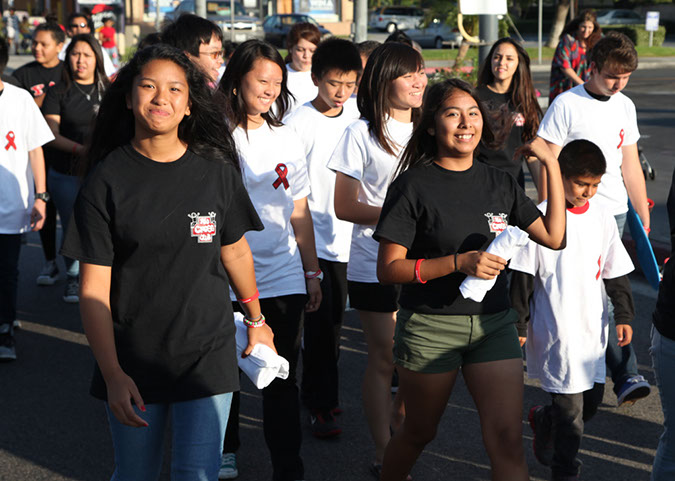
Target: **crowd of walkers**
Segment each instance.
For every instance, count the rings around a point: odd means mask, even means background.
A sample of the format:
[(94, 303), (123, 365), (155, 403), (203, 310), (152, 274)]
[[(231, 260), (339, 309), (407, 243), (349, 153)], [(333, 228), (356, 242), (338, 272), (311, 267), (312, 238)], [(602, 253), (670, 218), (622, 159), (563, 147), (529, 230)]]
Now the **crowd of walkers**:
[[(456, 78), (429, 85), (421, 52), (399, 31), (385, 43), (324, 39), (313, 24), (298, 24), (289, 31), (287, 59), (265, 41), (248, 40), (225, 55), (221, 28), (206, 19), (186, 14), (148, 38), (118, 71), (108, 55), (110, 31), (94, 39), (85, 15), (71, 14), (65, 29), (48, 21), (33, 31), (34, 61), (14, 72), (12, 83), (0, 81), (0, 289), (0, 361), (16, 360), (18, 262), (23, 233), (39, 229), (46, 261), (36, 284), (53, 286), (60, 278), (57, 255), (57, 214), (64, 232), (60, 252), (66, 272), (64, 302), (79, 303), (83, 327), (97, 363), (90, 393), (105, 402), (115, 454), (114, 480), (157, 480), (162, 466), (164, 434), (172, 422), (172, 480), (233, 479), (238, 473), (240, 398), (233, 312), (242, 312), (248, 336), (247, 356), (256, 344), (265, 344), (289, 361), (289, 375), (262, 388), (263, 431), (275, 481), (303, 481), (301, 404), (307, 406), (312, 434), (321, 439), (340, 436), (339, 335), (347, 303), (357, 311), (368, 350), (361, 397), (372, 442), (372, 463), (367, 467), (377, 480), (413, 480), (415, 461), (435, 434), (460, 370), (476, 406), (494, 480), (528, 480), (522, 437), (523, 345), (527, 351), (527, 374), (552, 396), (550, 405), (530, 408), (536, 460), (551, 468), (551, 480), (579, 480), (582, 432), (602, 401), (606, 374), (612, 377), (618, 406), (647, 396), (652, 388), (639, 373), (631, 344), (634, 309), (628, 276), (634, 267), (621, 241), (629, 199), (648, 232), (650, 221), (645, 184), (637, 153), (638, 130), (635, 106), (622, 92), (639, 61), (633, 44), (622, 34), (601, 35), (593, 13), (585, 11), (567, 26), (552, 63), (550, 105), (544, 116), (535, 96), (527, 51), (509, 37), (494, 43), (474, 86)], [(675, 447), (669, 424), (675, 395), (668, 383), (675, 361), (673, 263), (667, 264), (652, 332), (654, 362), (666, 421), (651, 479), (673, 479)], [(537, 189), (538, 205), (524, 193), (526, 164)], [(8, 43), (0, 38), (0, 74), (7, 63)], [(675, 193), (667, 204), (675, 230)], [(521, 247), (510, 254), (500, 248), (511, 241)]]

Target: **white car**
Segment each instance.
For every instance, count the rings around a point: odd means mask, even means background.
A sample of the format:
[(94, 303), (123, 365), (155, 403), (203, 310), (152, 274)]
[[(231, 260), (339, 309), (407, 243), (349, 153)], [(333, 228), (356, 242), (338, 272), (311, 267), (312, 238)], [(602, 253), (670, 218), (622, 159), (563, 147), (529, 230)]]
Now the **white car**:
[(601, 25), (620, 25), (641, 24), (645, 24), (645, 19), (638, 13), (632, 10), (622, 9), (610, 9), (606, 10), (597, 11), (597, 22)]
[(416, 42), (423, 48), (433, 48), (440, 49), (447, 45), (455, 47), (461, 45), (463, 37), (457, 28), (444, 23), (435, 18), (429, 25), (425, 27), (420, 24), (417, 28), (408, 30), (405, 32), (410, 38)]
[(377, 8), (370, 16), (369, 27), (392, 33), (397, 30), (405, 30), (416, 27), (424, 16), (423, 10), (416, 7), (394, 6), (386, 6)]

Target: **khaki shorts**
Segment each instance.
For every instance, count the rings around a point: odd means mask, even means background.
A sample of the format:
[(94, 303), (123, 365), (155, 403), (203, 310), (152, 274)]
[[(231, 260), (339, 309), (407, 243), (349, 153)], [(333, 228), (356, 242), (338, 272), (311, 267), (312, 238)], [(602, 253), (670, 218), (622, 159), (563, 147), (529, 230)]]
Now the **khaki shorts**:
[(474, 315), (436, 315), (415, 313), (406, 309), (398, 310), (394, 339), (394, 360), (396, 364), (416, 372), (429, 373), (441, 373), (453, 371), (464, 365), (469, 364), (517, 358), (522, 358), (522, 350), (519, 343), (516, 327), (517, 315), (515, 311), (510, 309), (494, 314)]

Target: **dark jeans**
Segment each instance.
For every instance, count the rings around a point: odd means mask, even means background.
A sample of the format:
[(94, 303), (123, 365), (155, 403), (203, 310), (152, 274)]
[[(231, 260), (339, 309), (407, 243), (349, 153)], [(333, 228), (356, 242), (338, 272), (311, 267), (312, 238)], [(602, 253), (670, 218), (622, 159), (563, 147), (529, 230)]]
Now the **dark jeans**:
[(18, 268), (21, 245), (21, 234), (0, 234), (0, 324), (11, 323), (16, 319), (16, 313), (18, 286), (18, 280), (19, 272)]
[[(617, 394), (622, 385), (630, 378), (638, 375), (637, 360), (635, 352), (632, 343), (626, 346), (618, 346), (618, 339), (616, 333), (616, 325), (613, 313), (614, 309), (610, 299), (608, 300), (609, 316), (609, 328), (608, 343), (606, 351), (606, 364), (614, 385), (613, 391)], [(620, 236), (622, 236), (625, 228), (627, 214), (621, 214), (615, 216)]]
[(46, 261), (52, 261), (56, 259), (56, 218), (57, 214), (54, 202), (51, 199), (46, 206), (46, 217), (42, 228), (39, 232), (40, 237), (45, 258)]
[[(290, 369), (288, 378), (284, 380), (277, 378), (267, 387), (262, 390), (263, 400), (263, 429), (266, 443), (270, 452), (273, 469), (273, 481), (291, 481), (304, 479), (304, 468), (300, 453), (302, 438), (300, 422), (300, 405), (296, 377), (297, 364), (302, 328), (304, 308), (308, 296), (297, 294), (264, 299), (260, 299), (261, 309), (268, 324), (274, 332), (274, 343), (279, 355), (288, 360)], [(239, 446), (239, 392), (232, 403), (224, 444), (224, 452), (234, 452)], [(231, 436), (237, 436), (230, 442), (227, 438)], [(238, 305), (234, 305), (236, 310), (240, 310)]]
[(319, 258), (320, 269), (324, 272), (324, 278), (321, 283), (322, 301), (318, 311), (305, 314), (304, 329), (303, 369), (302, 380), (302, 399), (311, 410), (325, 411), (330, 410), (338, 406), (338, 365), (340, 332), (343, 320), (347, 296), (347, 263), (333, 262)]
[(553, 442), (554, 452), (552, 466), (553, 479), (559, 476), (577, 476), (582, 462), (576, 457), (579, 450), (584, 429), (584, 424), (595, 415), (603, 397), (604, 391), (604, 384), (595, 383), (592, 389), (577, 394), (562, 394), (550, 393), (552, 400), (552, 404), (544, 408), (543, 418), (535, 421), (545, 428), (549, 428)]

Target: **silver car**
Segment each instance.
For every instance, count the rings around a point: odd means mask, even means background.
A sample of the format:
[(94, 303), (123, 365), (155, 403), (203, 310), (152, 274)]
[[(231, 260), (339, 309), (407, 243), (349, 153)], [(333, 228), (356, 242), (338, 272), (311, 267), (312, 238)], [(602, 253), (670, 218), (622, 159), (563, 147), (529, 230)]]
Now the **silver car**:
[(621, 25), (644, 24), (646, 20), (640, 14), (632, 10), (622, 9), (609, 9), (605, 10), (597, 11), (597, 22), (601, 25)]
[(407, 30), (406, 33), (411, 39), (419, 44), (423, 48), (433, 48), (440, 49), (446, 46), (458, 47), (462, 42), (462, 36), (457, 28), (444, 23), (437, 19), (435, 19), (426, 26), (420, 25), (414, 29)]
[(413, 28), (419, 24), (425, 14), (422, 9), (414, 7), (392, 6), (384, 6), (376, 9), (370, 16), (369, 27), (392, 33), (397, 30), (404, 30)]
[[(262, 22), (257, 17), (247, 14), (240, 2), (235, 2), (234, 5), (234, 30), (233, 41), (239, 43), (251, 39), (264, 39), (264, 31), (262, 27)], [(231, 4), (230, 0), (206, 0), (206, 7), (207, 19), (218, 25), (223, 31), (225, 40), (230, 40), (231, 33)], [(195, 0), (183, 0), (174, 11), (166, 14), (165, 19), (170, 20), (174, 20), (184, 13), (195, 13)]]

